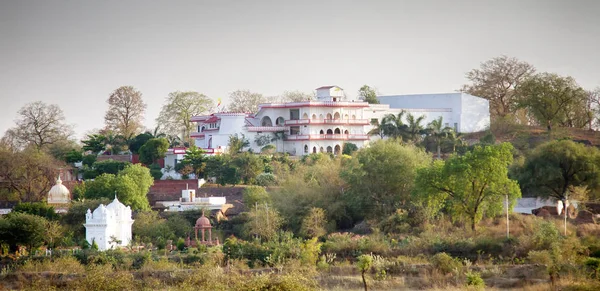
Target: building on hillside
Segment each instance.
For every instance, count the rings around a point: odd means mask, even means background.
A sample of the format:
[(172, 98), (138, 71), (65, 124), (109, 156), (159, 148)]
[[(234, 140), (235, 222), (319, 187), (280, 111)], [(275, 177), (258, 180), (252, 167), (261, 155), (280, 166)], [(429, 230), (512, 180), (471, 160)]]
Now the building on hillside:
[(311, 153), (326, 152), (339, 154), (345, 142), (352, 142), (361, 148), (369, 139), (367, 133), (370, 121), (364, 117), (365, 111), (369, 106), (368, 102), (358, 101), (346, 101), (342, 88), (335, 86), (317, 87), (316, 101), (259, 104), (257, 114), (241, 113), (217, 113), (207, 116), (200, 116), (192, 118), (198, 125), (198, 132), (191, 135), (196, 141), (196, 146), (209, 150), (226, 148), (230, 135), (235, 134), (242, 135), (249, 140), (251, 149), (255, 152), (260, 152), (263, 147), (268, 144), (273, 144), (278, 152), (285, 152), (295, 155), (303, 155)]
[(402, 95), (378, 96), (381, 106), (372, 106), (384, 109), (379, 111), (372, 117), (380, 119), (386, 114), (403, 111), (416, 117), (423, 116), (425, 117), (423, 121), (425, 125), (441, 117), (442, 117), (444, 127), (451, 127), (457, 132), (465, 133), (482, 131), (487, 129), (490, 124), (489, 101), (485, 99), (464, 93), (460, 92), (456, 93), (430, 94)]
[(98, 249), (104, 251), (115, 247), (126, 246), (129, 244), (132, 238), (132, 225), (134, 221), (132, 218), (132, 212), (130, 207), (123, 204), (115, 197), (114, 201), (105, 206), (101, 203), (93, 212), (88, 208), (86, 215), (86, 222), (84, 225), (86, 229), (86, 240), (91, 246), (94, 242), (98, 245)]
[(353, 143), (360, 148), (366, 145), (371, 137), (367, 134), (373, 127), (370, 122), (375, 119), (380, 120), (387, 114), (396, 114), (402, 111), (413, 114), (415, 117), (426, 116), (422, 126), (442, 116), (444, 125), (455, 128), (458, 132), (472, 132), (484, 130), (489, 124), (489, 105), (487, 100), (462, 93), (413, 95), (382, 96), (378, 98), (382, 104), (369, 104), (361, 100), (347, 100), (342, 89), (337, 86), (324, 86), (316, 89), (316, 101), (259, 104), (257, 114), (245, 113), (216, 113), (204, 116), (195, 116), (191, 120), (197, 123), (197, 132), (192, 133), (196, 146), (202, 148), (210, 154), (216, 151), (223, 151), (227, 146), (231, 135), (243, 135), (250, 142), (249, 149), (259, 153), (264, 146), (270, 144), (274, 146), (277, 152), (286, 152), (292, 155), (303, 155), (322, 152), (337, 154), (341, 153), (344, 143)]

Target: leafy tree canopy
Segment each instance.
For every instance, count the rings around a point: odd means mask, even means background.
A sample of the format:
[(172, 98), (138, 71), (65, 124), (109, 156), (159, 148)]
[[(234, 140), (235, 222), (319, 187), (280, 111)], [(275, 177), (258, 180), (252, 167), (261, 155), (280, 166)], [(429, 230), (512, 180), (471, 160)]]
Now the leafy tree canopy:
[(418, 169), (413, 194), (414, 200), (425, 208), (431, 216), (445, 207), (451, 213), (453, 218), (457, 220), (464, 218), (469, 219), (472, 230), (476, 230), (476, 225), (482, 218), (484, 214), (490, 216), (496, 215), (502, 211), (505, 195), (509, 196), (510, 201), (512, 206), (521, 195), (518, 183), (508, 177), (508, 167), (513, 161), (512, 146), (509, 142), (501, 144), (483, 147), (477, 146), (471, 151), (462, 156), (453, 156), (444, 162), (436, 161), (432, 166)]
[(110, 174), (103, 174), (99, 176), (93, 181), (86, 182), (85, 193), (85, 198), (90, 199), (108, 198), (113, 199), (116, 191), (118, 198), (123, 204), (128, 205), (135, 210), (145, 210), (150, 208), (147, 196), (150, 186), (154, 183), (154, 179), (150, 174), (150, 170), (138, 164), (127, 166), (116, 175)]
[(167, 151), (169, 147), (169, 142), (164, 138), (152, 138), (145, 143), (139, 150), (139, 158), (141, 162), (147, 165), (153, 164), (159, 159), (164, 158)]
[(379, 100), (377, 98), (377, 94), (374, 88), (372, 88), (368, 85), (364, 85), (359, 89), (358, 94), (359, 98), (363, 99), (364, 101), (369, 103), (372, 104), (379, 104)]

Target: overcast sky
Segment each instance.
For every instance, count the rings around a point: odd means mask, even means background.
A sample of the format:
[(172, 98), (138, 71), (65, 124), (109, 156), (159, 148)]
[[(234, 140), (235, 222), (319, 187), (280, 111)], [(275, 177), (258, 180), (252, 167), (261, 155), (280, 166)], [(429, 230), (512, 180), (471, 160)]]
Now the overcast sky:
[(132, 85), (141, 91), (147, 104), (146, 127), (153, 127), (167, 93), (178, 90), (195, 90), (216, 99), (221, 96), (226, 105), (229, 92), (245, 89), (271, 96), (290, 90), (310, 91), (322, 85), (339, 85), (352, 97), (363, 83), (373, 86), (382, 94), (435, 93), (456, 91), (465, 81), (464, 74), (488, 59), (505, 54), (533, 64), (538, 70), (573, 76), (587, 90), (600, 85), (600, 1), (589, 0), (571, 1), (532, 0), (508, 1), (459, 0), (421, 1), (282, 1), (60, 1), (0, 0), (0, 96), (3, 108), (0, 117), (0, 134), (13, 125), (19, 108), (28, 103), (39, 100), (60, 106), (80, 137), (88, 130), (103, 127), (108, 95), (119, 86)]

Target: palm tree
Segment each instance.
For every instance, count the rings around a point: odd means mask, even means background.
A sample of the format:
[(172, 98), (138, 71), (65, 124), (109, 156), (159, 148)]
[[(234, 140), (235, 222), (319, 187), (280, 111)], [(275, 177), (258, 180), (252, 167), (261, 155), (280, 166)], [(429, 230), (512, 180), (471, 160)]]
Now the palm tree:
[(422, 137), (426, 132), (425, 128), (421, 125), (421, 122), (425, 119), (424, 115), (419, 116), (421, 117), (415, 118), (410, 112), (407, 116), (407, 120), (408, 124), (406, 128), (406, 134), (409, 140), (413, 141), (415, 144), (420, 142), (422, 138)]
[(437, 147), (437, 155), (438, 159), (441, 159), (441, 144), (443, 140), (447, 138), (450, 131), (454, 131), (449, 127), (443, 127), (443, 119), (441, 116), (437, 119), (432, 121), (428, 124), (427, 132), (429, 137), (433, 139)]
[(378, 135), (382, 140), (384, 136), (381, 125), (380, 124), (379, 119), (372, 119), (370, 123), (373, 127), (368, 133), (369, 136)]
[(388, 114), (384, 116), (380, 125), (381, 131), (383, 135), (388, 136), (392, 138), (401, 138), (405, 136), (408, 128), (403, 122), (402, 119), (406, 111), (401, 111), (396, 115), (392, 114)]
[(111, 155), (118, 154), (123, 148), (126, 144), (126, 139), (122, 135), (116, 134), (112, 131), (108, 131), (104, 134), (105, 140), (104, 139), (105, 149), (110, 150)]
[(460, 133), (458, 133), (452, 129), (450, 129), (448, 133), (447, 138), (448, 142), (452, 145), (453, 153), (457, 152), (456, 151), (456, 147), (459, 146), (463, 145), (465, 142), (462, 138), (462, 134)]
[(149, 130), (148, 129), (145, 133), (150, 135), (153, 138), (166, 138), (167, 136), (166, 134), (160, 131), (160, 126), (156, 126), (154, 130), (152, 132)]
[(285, 131), (276, 131), (278, 132), (273, 132), (273, 138), (271, 139), (272, 143), (274, 141), (276, 145), (276, 152), (279, 152), (278, 148), (278, 144), (277, 142), (278, 140), (282, 140), (282, 151), (285, 152), (284, 141), (287, 135), (286, 135)]

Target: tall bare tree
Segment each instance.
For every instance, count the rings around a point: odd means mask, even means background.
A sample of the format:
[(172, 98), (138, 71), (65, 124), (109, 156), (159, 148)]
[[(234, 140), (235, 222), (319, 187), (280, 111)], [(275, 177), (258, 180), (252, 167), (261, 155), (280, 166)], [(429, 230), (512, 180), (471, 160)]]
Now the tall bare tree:
[(57, 169), (63, 164), (53, 159), (50, 155), (32, 148), (28, 148), (23, 151), (14, 151), (5, 148), (0, 150), (0, 178), (12, 192), (16, 193), (22, 202), (34, 202), (43, 200), (47, 193), (54, 184), (57, 177)]
[(466, 74), (466, 78), (471, 82), (469, 84), (463, 85), (460, 91), (483, 98), (488, 99), (490, 103), (490, 112), (493, 118), (506, 116), (515, 112), (516, 108), (516, 90), (525, 79), (535, 73), (535, 68), (530, 64), (511, 57), (504, 56), (500, 56), (482, 63), (480, 68), (472, 70)]
[(277, 101), (282, 102), (296, 102), (309, 101), (314, 99), (314, 94), (311, 94), (299, 91), (295, 90), (297, 91), (286, 91), (279, 97)]
[(268, 102), (268, 99), (261, 94), (252, 92), (248, 90), (238, 90), (231, 93), (229, 97), (230, 101), (229, 110), (233, 112), (245, 112), (243, 113), (257, 112), (259, 104)]
[(179, 136), (184, 140), (189, 141), (190, 137), (189, 136), (194, 127), (194, 123), (190, 119), (195, 116), (209, 113), (214, 107), (214, 101), (200, 93), (191, 91), (183, 92), (176, 91), (169, 94), (156, 121), (166, 134), (174, 136)]
[(109, 97), (107, 101), (109, 108), (106, 113), (105, 118), (105, 122), (107, 129), (114, 131), (123, 136), (127, 139), (131, 138), (142, 130), (142, 126), (146, 105), (143, 101), (141, 92), (130, 86), (122, 86), (115, 90)]
[(15, 120), (16, 126), (8, 130), (5, 134), (5, 141), (11, 141), (12, 144), (22, 148), (32, 145), (39, 149), (41, 149), (58, 141), (68, 139), (73, 133), (72, 126), (67, 124), (63, 112), (58, 106), (53, 104), (49, 105), (41, 101), (37, 101), (26, 105), (18, 111), (19, 118)]

